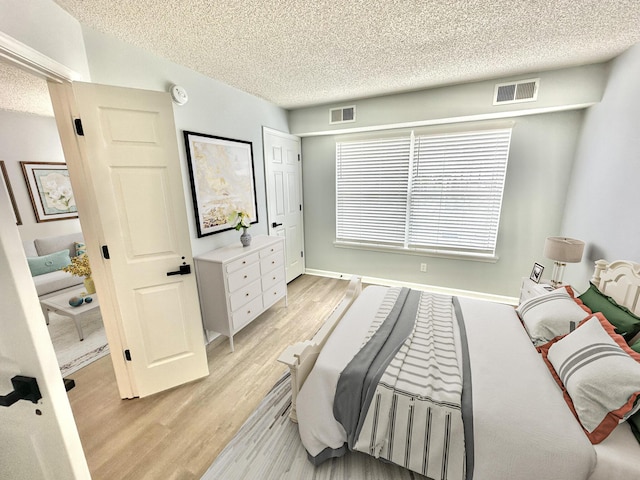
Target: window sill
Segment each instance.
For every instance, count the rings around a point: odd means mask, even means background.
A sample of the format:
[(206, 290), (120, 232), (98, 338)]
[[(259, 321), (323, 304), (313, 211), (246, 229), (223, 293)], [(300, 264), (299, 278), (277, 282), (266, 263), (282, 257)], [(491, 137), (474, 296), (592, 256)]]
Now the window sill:
[(334, 247), (352, 249), (373, 251), (389, 253), (394, 253), (442, 258), (458, 260), (464, 260), (491, 263), (497, 263), (499, 257), (495, 255), (467, 253), (458, 252), (440, 251), (432, 249), (427, 249), (409, 248), (353, 242), (340, 241), (336, 240), (334, 243)]

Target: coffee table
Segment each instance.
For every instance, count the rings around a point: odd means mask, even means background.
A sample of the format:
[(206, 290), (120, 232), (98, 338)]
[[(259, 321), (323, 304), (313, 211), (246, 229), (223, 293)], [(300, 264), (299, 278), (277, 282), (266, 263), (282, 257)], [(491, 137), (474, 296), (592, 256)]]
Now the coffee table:
[(93, 299), (91, 303), (83, 302), (79, 307), (72, 307), (69, 303), (69, 299), (75, 296), (83, 296), (80, 294), (86, 291), (82, 286), (75, 289), (65, 290), (65, 292), (45, 298), (40, 301), (43, 310), (47, 317), (47, 325), (49, 322), (49, 312), (54, 312), (63, 316), (71, 317), (75, 323), (79, 337), (81, 342), (84, 338), (81, 325), (81, 319), (99, 308), (99, 302), (96, 294), (84, 295), (89, 296)]

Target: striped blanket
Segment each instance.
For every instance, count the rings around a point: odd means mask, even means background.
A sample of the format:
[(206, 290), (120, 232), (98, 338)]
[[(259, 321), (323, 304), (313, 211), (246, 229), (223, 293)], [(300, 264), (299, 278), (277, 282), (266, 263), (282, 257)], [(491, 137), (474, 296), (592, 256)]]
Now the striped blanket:
[(452, 297), (392, 287), (388, 293), (371, 326), (365, 344), (341, 374), (334, 401), (334, 416), (346, 429), (349, 448), (382, 458), (431, 478), (464, 480), (465, 476), (465, 441), (462, 406), (463, 374), (460, 360), (462, 353), (455, 336), (456, 317)]

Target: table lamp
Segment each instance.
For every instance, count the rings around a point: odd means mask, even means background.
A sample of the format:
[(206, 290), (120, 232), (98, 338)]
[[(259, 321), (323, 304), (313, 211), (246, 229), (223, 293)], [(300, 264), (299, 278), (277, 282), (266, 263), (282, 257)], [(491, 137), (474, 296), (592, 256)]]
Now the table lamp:
[(548, 237), (545, 242), (544, 251), (544, 257), (554, 260), (554, 266), (552, 275), (551, 284), (556, 287), (562, 283), (562, 279), (566, 263), (577, 263), (581, 261), (585, 244), (583, 241), (566, 237)]

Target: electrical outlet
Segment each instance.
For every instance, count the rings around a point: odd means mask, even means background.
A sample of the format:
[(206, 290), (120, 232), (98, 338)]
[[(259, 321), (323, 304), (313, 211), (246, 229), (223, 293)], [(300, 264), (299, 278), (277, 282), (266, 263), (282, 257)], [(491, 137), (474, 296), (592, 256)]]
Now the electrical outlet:
[(421, 272), (425, 272), (426, 274), (427, 270), (427, 264), (425, 263), (421, 263), (420, 266), (420, 270)]

